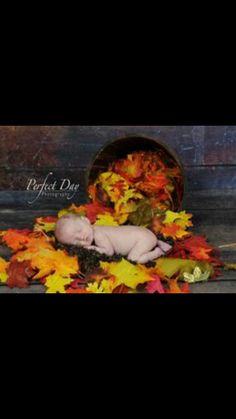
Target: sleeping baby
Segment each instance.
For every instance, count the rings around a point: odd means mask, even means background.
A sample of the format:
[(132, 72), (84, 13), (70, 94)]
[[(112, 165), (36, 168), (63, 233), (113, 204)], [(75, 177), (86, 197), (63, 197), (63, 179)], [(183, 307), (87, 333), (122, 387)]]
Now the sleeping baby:
[[(120, 254), (127, 257), (130, 261), (132, 261), (143, 264), (164, 255), (170, 251), (172, 247), (168, 244), (158, 239), (149, 229), (142, 227), (126, 225), (122, 226), (108, 226), (92, 225), (88, 218), (74, 214), (67, 214), (59, 219), (56, 224), (55, 235), (58, 241), (64, 244), (79, 246), (89, 249), (95, 250), (100, 253), (103, 253), (109, 256), (116, 254)], [(95, 245), (91, 245), (94, 241)]]

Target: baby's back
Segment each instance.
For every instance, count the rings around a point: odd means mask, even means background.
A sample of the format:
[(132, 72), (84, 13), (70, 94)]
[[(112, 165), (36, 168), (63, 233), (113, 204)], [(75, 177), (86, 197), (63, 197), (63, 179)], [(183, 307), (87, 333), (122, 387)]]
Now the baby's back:
[(149, 230), (147, 228), (135, 226), (96, 226), (95, 224), (94, 228), (95, 236), (99, 235), (100, 237), (104, 235), (108, 238), (112, 245), (116, 253), (126, 254), (139, 242), (144, 244), (146, 242), (150, 243), (154, 247), (157, 243), (157, 239), (155, 235)]

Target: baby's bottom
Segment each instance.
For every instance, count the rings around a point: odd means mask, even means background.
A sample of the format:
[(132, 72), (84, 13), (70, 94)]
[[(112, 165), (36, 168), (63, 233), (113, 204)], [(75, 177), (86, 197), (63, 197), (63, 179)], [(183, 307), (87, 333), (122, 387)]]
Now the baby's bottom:
[(150, 251), (147, 251), (143, 249), (143, 243), (139, 243), (132, 249), (128, 255), (128, 259), (135, 262), (140, 263), (146, 263), (155, 259), (161, 256), (164, 256), (166, 251), (167, 253), (172, 247), (168, 244), (162, 241), (158, 240), (157, 244), (158, 244), (159, 247), (157, 247)]

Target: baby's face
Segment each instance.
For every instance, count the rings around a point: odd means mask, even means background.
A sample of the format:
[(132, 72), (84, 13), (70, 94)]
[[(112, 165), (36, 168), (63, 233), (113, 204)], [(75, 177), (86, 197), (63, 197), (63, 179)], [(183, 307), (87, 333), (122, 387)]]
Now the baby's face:
[(70, 220), (72, 219), (67, 219), (63, 220), (63, 224), (60, 227), (60, 229), (58, 235), (58, 240), (65, 244), (68, 244), (78, 246), (90, 246), (93, 240), (93, 230), (90, 224), (89, 224), (85, 221), (79, 219), (79, 216), (78, 219)]

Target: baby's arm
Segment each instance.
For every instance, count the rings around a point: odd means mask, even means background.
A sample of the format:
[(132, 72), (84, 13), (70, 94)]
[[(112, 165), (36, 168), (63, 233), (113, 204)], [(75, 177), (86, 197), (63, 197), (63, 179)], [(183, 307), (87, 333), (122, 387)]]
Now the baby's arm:
[(91, 250), (95, 250), (100, 253), (104, 253), (109, 256), (111, 256), (114, 254), (114, 250), (112, 245), (106, 235), (102, 235), (100, 232), (99, 234), (95, 235), (95, 241), (96, 245), (94, 247), (93, 245), (87, 246), (84, 248)]

